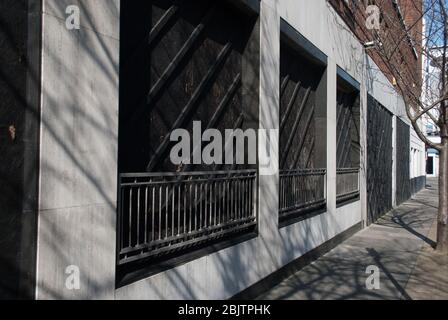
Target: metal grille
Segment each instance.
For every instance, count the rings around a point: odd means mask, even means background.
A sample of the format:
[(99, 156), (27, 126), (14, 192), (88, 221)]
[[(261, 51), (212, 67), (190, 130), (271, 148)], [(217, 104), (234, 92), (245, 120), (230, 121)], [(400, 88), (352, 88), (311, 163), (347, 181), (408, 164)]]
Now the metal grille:
[(326, 204), (326, 170), (322, 169), (309, 169), (305, 170), (282, 170), (280, 174), (280, 213), (279, 211), (280, 220), (284, 220), (290, 217), (302, 214), (310, 211), (324, 208)]
[(367, 180), (368, 225), (370, 225), (383, 215), (392, 209), (392, 138), (392, 114), (388, 111), (377, 101), (372, 96), (368, 95), (367, 130)]
[(426, 176), (422, 176), (418, 177), (411, 179), (410, 183), (411, 187), (411, 192), (413, 195), (421, 191), (426, 185)]
[(396, 155), (396, 183), (398, 187), (396, 189), (396, 204), (399, 205), (408, 200), (411, 196), (412, 192), (410, 174), (410, 127), (404, 122), (401, 119), (397, 118), (396, 125), (396, 146), (397, 150)]
[(340, 203), (358, 197), (360, 194), (360, 190), (359, 175), (360, 171), (359, 168), (344, 168), (340, 169), (337, 169), (337, 202)]
[(121, 174), (120, 179), (119, 220), (119, 264), (123, 264), (141, 259), (181, 250), (221, 238), (227, 235), (252, 230), (256, 224), (256, 170), (242, 170), (240, 171), (151, 174)]

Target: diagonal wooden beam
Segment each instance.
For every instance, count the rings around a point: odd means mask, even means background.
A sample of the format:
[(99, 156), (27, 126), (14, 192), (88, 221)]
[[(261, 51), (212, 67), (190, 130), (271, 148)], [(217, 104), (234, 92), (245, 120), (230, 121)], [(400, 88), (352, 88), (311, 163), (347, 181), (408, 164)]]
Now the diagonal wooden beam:
[(348, 99), (347, 95), (345, 94), (343, 94), (341, 99), (337, 102), (338, 107), (340, 107), (338, 112), (337, 119), (337, 124), (339, 124), (340, 118), (341, 114), (342, 116), (342, 111), (344, 110), (344, 106), (347, 105)]
[[(231, 51), (232, 44), (228, 43), (224, 47), (219, 54), (217, 59), (202, 80), (198, 87), (193, 94), (191, 98), (187, 104), (181, 112), (170, 130), (173, 131), (181, 127), (187, 117), (195, 106), (196, 106), (199, 99), (204, 93), (205, 89), (214, 76), (225, 59)], [(171, 136), (167, 135), (159, 146), (146, 167), (148, 172), (152, 171), (162, 155), (164, 154), (170, 143), (170, 137)]]
[(295, 167), (300, 157), (301, 152), (304, 144), (305, 143), (309, 128), (314, 118), (314, 112), (315, 110), (314, 105), (312, 109), (313, 110), (311, 110), (306, 122), (306, 125), (303, 133), (303, 138), (300, 143), (297, 154), (296, 154), (293, 165), (292, 165), (291, 169), (293, 169), (293, 167)]
[(191, 50), (196, 42), (199, 38), (204, 30), (206, 26), (211, 20), (216, 10), (216, 5), (214, 5), (206, 14), (201, 22), (194, 30), (185, 43), (164, 71), (156, 83), (150, 90), (146, 98), (146, 103), (142, 103), (128, 118), (125, 122), (131, 122), (131, 120), (140, 117), (149, 105), (150, 109), (153, 101), (158, 95), (161, 91), (166, 85), (183, 60)]
[(338, 108), (339, 108), (337, 116), (337, 120), (336, 125), (337, 123), (337, 128), (339, 128), (341, 118), (342, 114), (342, 113), (344, 110), (343, 104), (339, 103), (338, 105), (337, 103)]
[[(342, 164), (340, 163), (344, 160), (345, 156), (345, 152), (347, 139), (347, 135), (351, 133), (349, 129), (350, 129), (351, 111), (349, 107), (345, 105), (341, 105), (341, 107), (345, 109), (345, 110), (342, 123), (339, 129), (337, 144), (337, 165), (338, 169)], [(347, 122), (348, 119), (348, 124)]]
[[(233, 82), (216, 110), (208, 124), (206, 130), (210, 129), (214, 127), (221, 116), (224, 110), (231, 100), (240, 86), (242, 78), (240, 73), (234, 78)], [(182, 168), (182, 172), (188, 171), (188, 169), (193, 165), (189, 164), (191, 165), (187, 165)], [(193, 155), (196, 151), (196, 148), (193, 152)]]
[(281, 87), (280, 93), (280, 97), (282, 97), (289, 81), (290, 76), (289, 75), (289, 74), (285, 76), (282, 82)]
[[(350, 126), (346, 126), (342, 128), (347, 130), (344, 130), (344, 134), (342, 140), (341, 139), (342, 145), (342, 149), (340, 152), (340, 156), (337, 162), (337, 167), (340, 168), (341, 166), (345, 166), (346, 152), (347, 146), (349, 146), (349, 152), (350, 150), (350, 146), (347, 142), (347, 138), (351, 138), (351, 133)], [(338, 143), (338, 147), (339, 149), (339, 145)]]
[[(283, 114), (280, 125), (280, 132), (282, 132), (287, 122), (290, 113), (293, 108), (294, 104), (295, 104), (298, 93), (300, 91), (300, 87), (301, 83), (299, 82), (298, 82), (294, 90), (290, 100), (284, 114)], [(306, 92), (304, 97), (304, 101), (307, 101), (311, 90), (311, 88), (308, 88)]]
[(290, 148), (297, 130), (298, 126), (299, 123), (305, 107), (305, 105), (308, 99), (309, 95), (303, 99), (299, 111), (296, 116), (291, 132), (288, 138), (286, 146), (285, 145), (285, 150), (281, 150), (282, 155), (281, 166), (282, 168), (285, 162)]
[[(345, 164), (348, 160), (352, 153), (352, 149), (354, 148), (354, 144), (352, 138), (352, 131), (353, 117), (354, 117), (352, 112), (349, 114), (351, 115), (349, 124), (348, 128), (349, 133), (348, 131), (349, 140), (348, 143), (346, 142), (349, 149), (349, 151), (343, 153), (343, 157), (342, 162), (345, 167)], [(351, 159), (350, 162), (351, 164)]]
[(174, 4), (168, 9), (154, 26), (151, 30), (149, 36), (148, 43), (151, 47), (153, 41), (160, 35), (160, 33), (170, 21), (176, 14), (178, 12), (179, 8), (177, 4)]
[(338, 146), (340, 142), (344, 132), (344, 128), (347, 120), (347, 116), (348, 108), (344, 107), (343, 108), (344, 110), (342, 118), (342, 122), (340, 127), (340, 131), (338, 133), (337, 140), (337, 144)]
[[(234, 130), (241, 129), (242, 126), (244, 121), (244, 115), (245, 114), (241, 113), (237, 120), (233, 129)], [(222, 164), (215, 164), (213, 171), (216, 171), (223, 167), (225, 165), (224, 160)], [(228, 148), (230, 143), (233, 143), (232, 139), (225, 144), (224, 150), (228, 150), (226, 149)], [(236, 167), (235, 162), (236, 157), (236, 153), (234, 153), (234, 163), (232, 166), (232, 170)]]
[(309, 154), (305, 163), (305, 167), (306, 169), (309, 168), (311, 157), (313, 153), (315, 145), (315, 138), (313, 135), (313, 137), (310, 148)]
[[(313, 134), (311, 142), (310, 151), (306, 159), (305, 166), (306, 169), (307, 167), (312, 154), (313, 149), (315, 145), (315, 137)], [(298, 168), (298, 164), (300, 159), (300, 150), (295, 156), (294, 160), (291, 166), (290, 165), (290, 169), (293, 169)], [(303, 140), (307, 139), (306, 138), (306, 134), (305, 136)], [(314, 113), (314, 110), (313, 111)]]
[(182, 47), (162, 74), (156, 83), (151, 89), (148, 95), (147, 103), (150, 105), (153, 99), (167, 83), (181, 62), (186, 56), (188, 52), (192, 49), (194, 44), (199, 38), (206, 26), (211, 20), (214, 14), (216, 9), (216, 4), (205, 16), (202, 21), (194, 30), (190, 36)]

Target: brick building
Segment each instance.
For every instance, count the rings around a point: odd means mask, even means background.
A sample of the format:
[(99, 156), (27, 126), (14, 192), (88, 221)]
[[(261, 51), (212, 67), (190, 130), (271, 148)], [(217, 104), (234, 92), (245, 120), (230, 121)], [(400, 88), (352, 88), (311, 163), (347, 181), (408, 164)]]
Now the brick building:
[[(329, 0), (333, 7), (343, 19), (346, 24), (350, 29), (362, 43), (378, 40), (382, 43), (384, 54), (378, 54), (376, 50), (369, 50), (368, 54), (375, 62), (380, 69), (388, 78), (391, 83), (394, 84), (393, 74), (399, 69), (404, 81), (408, 83), (415, 83), (416, 89), (421, 88), (422, 70), (422, 59), (423, 7), (422, 0), (415, 1), (411, 0), (376, 0), (372, 1), (354, 0), (343, 1), (341, 0)], [(381, 19), (379, 29), (369, 29), (366, 25), (366, 21), (369, 15), (366, 7), (376, 5), (380, 10)]]

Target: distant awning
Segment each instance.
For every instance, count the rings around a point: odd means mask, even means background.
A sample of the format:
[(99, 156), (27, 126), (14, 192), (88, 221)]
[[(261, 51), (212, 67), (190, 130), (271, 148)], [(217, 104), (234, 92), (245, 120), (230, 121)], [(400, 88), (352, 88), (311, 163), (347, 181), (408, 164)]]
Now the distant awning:
[(438, 155), (439, 153), (439, 151), (433, 148), (429, 148), (427, 151), (428, 154)]

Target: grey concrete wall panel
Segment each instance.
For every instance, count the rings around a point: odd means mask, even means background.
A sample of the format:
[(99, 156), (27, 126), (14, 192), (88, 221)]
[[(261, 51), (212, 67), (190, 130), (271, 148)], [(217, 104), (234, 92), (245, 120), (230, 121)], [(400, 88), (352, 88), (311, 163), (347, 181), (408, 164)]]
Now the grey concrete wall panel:
[[(115, 299), (115, 262), (117, 178), (118, 97), (120, 8), (118, 0), (44, 0), (43, 5), (42, 95), (40, 189), (37, 276), (37, 287), (36, 294), (38, 299)], [(80, 15), (80, 29), (70, 29), (66, 27), (68, 5), (77, 5)], [(73, 267), (79, 270), (80, 288), (76, 290), (66, 283)]]

